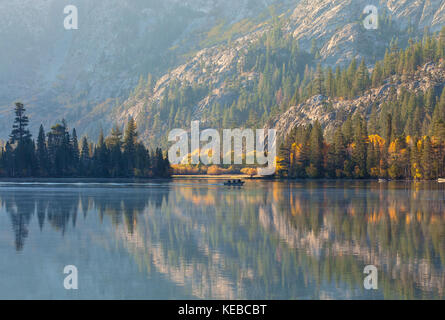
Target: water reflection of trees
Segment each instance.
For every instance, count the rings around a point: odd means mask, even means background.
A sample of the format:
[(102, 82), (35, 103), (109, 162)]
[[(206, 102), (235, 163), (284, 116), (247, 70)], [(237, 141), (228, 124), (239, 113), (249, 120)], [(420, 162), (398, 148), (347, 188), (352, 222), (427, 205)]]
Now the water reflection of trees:
[[(359, 294), (368, 297), (405, 298), (443, 298), (445, 283), (444, 267), (445, 261), (445, 212), (444, 190), (438, 185), (405, 185), (398, 183), (388, 185), (354, 182), (309, 182), (302, 184), (265, 183), (254, 189), (246, 188), (242, 191), (215, 187), (187, 187), (174, 185), (163, 189), (120, 189), (80, 191), (65, 193), (57, 192), (44, 196), (30, 192), (25, 201), (20, 193), (0, 194), (2, 204), (10, 216), (16, 238), (16, 250), (22, 250), (32, 216), (36, 214), (41, 228), (47, 223), (56, 230), (65, 231), (69, 223), (75, 226), (77, 217), (95, 211), (103, 219), (109, 219), (115, 227), (115, 235), (147, 274), (159, 273), (173, 282), (186, 287), (198, 298), (306, 298), (353, 297)], [(374, 263), (380, 270), (380, 295), (363, 292), (363, 266)]]
[[(403, 297), (410, 298), (421, 295), (431, 297), (438, 296), (443, 297), (445, 281), (443, 267), (445, 262), (444, 189), (437, 185), (406, 185), (395, 183), (388, 187), (375, 184), (367, 184), (365, 189), (361, 183), (352, 183), (347, 192), (342, 188), (332, 188), (335, 184), (327, 182), (325, 188), (320, 189), (316, 183), (312, 188), (295, 193), (290, 191), (280, 193), (280, 198), (274, 201), (280, 205), (278, 210), (287, 214), (277, 214), (271, 209), (274, 229), (291, 247), (304, 248), (315, 255), (322, 251), (322, 256), (341, 261), (342, 257), (354, 257), (354, 262), (361, 262), (378, 266), (382, 273), (385, 296), (393, 298)], [(362, 278), (360, 264), (355, 263), (357, 268), (356, 273), (358, 282)], [(332, 268), (342, 261), (334, 262), (327, 267)], [(290, 210), (286, 210), (288, 202)]]
[(29, 232), (29, 225), (34, 215), (37, 217), (39, 227), (42, 231), (44, 227), (47, 223), (53, 230), (60, 231), (63, 235), (70, 224), (75, 228), (78, 215), (82, 215), (85, 219), (90, 211), (97, 212), (102, 222), (104, 215), (109, 217), (114, 225), (124, 224), (129, 232), (133, 232), (133, 228), (137, 223), (137, 217), (149, 204), (153, 203), (159, 205), (158, 201), (152, 198), (145, 193), (143, 195), (139, 193), (132, 194), (131, 189), (121, 192), (116, 189), (110, 189), (108, 193), (106, 189), (99, 192), (95, 189), (70, 189), (70, 191), (54, 191), (43, 189), (43, 191), (36, 192), (32, 191), (9, 191), (0, 193), (0, 206), (3, 207), (10, 217), (15, 238), (15, 246), (17, 251), (23, 250), (24, 244)]

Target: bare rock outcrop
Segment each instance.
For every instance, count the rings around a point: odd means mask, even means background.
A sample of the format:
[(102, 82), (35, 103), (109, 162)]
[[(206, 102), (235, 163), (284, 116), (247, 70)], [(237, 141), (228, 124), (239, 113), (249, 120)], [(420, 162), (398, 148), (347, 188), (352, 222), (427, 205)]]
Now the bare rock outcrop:
[(434, 63), (428, 63), (418, 70), (413, 77), (403, 77), (400, 79), (396, 76), (386, 80), (386, 84), (369, 90), (360, 96), (350, 100), (345, 100), (338, 98), (330, 98), (322, 96), (315, 96), (296, 106), (291, 107), (288, 111), (272, 120), (268, 123), (268, 127), (277, 129), (280, 136), (283, 137), (289, 134), (293, 128), (302, 125), (306, 125), (318, 120), (323, 127), (327, 130), (328, 134), (333, 132), (335, 128), (343, 122), (347, 116), (352, 115), (359, 111), (362, 114), (369, 114), (372, 105), (375, 104), (378, 108), (387, 100), (391, 94), (400, 94), (404, 89), (413, 92), (424, 92), (433, 87), (439, 94), (445, 86), (445, 66), (443, 62), (438, 64)]

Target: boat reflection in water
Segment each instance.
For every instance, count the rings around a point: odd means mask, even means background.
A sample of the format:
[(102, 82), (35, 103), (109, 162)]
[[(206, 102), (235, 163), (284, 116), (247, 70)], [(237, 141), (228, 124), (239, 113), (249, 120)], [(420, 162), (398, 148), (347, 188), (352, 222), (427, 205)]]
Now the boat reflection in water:
[[(217, 182), (175, 181), (168, 183), (145, 185), (113, 185), (53, 186), (47, 185), (0, 187), (0, 252), (1, 256), (0, 269), (12, 275), (19, 271), (28, 276), (0, 280), (0, 297), (20, 295), (31, 286), (29, 277), (37, 270), (51, 270), (74, 262), (80, 265), (91, 287), (88, 292), (80, 290), (74, 298), (127, 298), (296, 299), (443, 299), (445, 282), (445, 212), (444, 185), (435, 183), (321, 182), (248, 182), (243, 189), (225, 188)], [(57, 297), (66, 297), (64, 291), (53, 289), (61, 285), (50, 275), (46, 274), (30, 297)], [(363, 286), (365, 265), (375, 265), (379, 272), (379, 290), (365, 290)], [(36, 290), (44, 282), (49, 291)]]

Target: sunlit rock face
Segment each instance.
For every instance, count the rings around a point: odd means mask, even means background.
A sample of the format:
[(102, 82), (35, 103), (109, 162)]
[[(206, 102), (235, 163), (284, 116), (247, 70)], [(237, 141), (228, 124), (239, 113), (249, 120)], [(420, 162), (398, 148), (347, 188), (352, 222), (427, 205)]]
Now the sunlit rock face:
[(445, 22), (445, 2), (441, 0), (426, 1), (406, 0), (339, 0), (335, 1), (315, 0), (308, 5), (304, 1), (297, 5), (291, 16), (289, 27), (296, 38), (301, 40), (301, 44), (306, 48), (310, 48), (314, 38), (323, 58), (331, 64), (344, 63), (356, 56), (372, 57), (385, 42), (385, 36), (392, 36), (395, 30), (388, 25), (381, 25), (378, 32), (366, 32), (362, 26), (362, 18), (367, 17), (363, 12), (368, 5), (374, 5), (378, 10), (378, 14), (391, 17), (392, 25), (396, 29), (405, 29), (410, 25), (419, 31), (427, 27), (432, 31), (439, 31)]

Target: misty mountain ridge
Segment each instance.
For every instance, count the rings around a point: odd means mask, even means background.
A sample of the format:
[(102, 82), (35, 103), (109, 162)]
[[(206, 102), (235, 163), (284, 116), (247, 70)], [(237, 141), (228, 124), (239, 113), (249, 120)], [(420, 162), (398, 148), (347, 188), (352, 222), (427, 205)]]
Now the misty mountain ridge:
[[(8, 49), (0, 51), (0, 106), (1, 137), (6, 137), (10, 130), (8, 126), (12, 118), (11, 103), (22, 99), (29, 111), (33, 133), (41, 122), (47, 125), (63, 118), (80, 133), (95, 137), (101, 127), (107, 131), (115, 121), (122, 124), (132, 115), (137, 121), (142, 139), (164, 138), (171, 127), (164, 122), (169, 114), (162, 116), (159, 109), (167, 89), (186, 90), (193, 87), (193, 98), (184, 105), (190, 118), (215, 123), (205, 118), (216, 103), (223, 109), (239, 100), (239, 94), (258, 84), (258, 72), (245, 64), (250, 51), (264, 35), (271, 32), (278, 22), (283, 37), (290, 37), (299, 45), (300, 58), (314, 68), (318, 62), (328, 66), (346, 65), (354, 58), (365, 58), (369, 66), (382, 57), (394, 38), (398, 38), (401, 46), (407, 43), (409, 37), (421, 37), (425, 27), (436, 33), (445, 23), (445, 1), (392, 1), (374, 1), (384, 19), (380, 30), (365, 30), (362, 25), (363, 9), (370, 2), (348, 0), (330, 1), (324, 0), (308, 1), (206, 1), (202, 0), (184, 1), (123, 1), (111, 0), (105, 3), (98, 2), (76, 1), (79, 11), (79, 30), (63, 30), (63, 8), (70, 1), (34, 0), (0, 4), (0, 34)], [(305, 65), (295, 67), (303, 75)], [(152, 75), (152, 83), (147, 84), (148, 73)], [(262, 117), (262, 110), (257, 110), (258, 118)], [(234, 88), (234, 83), (242, 88)]]

